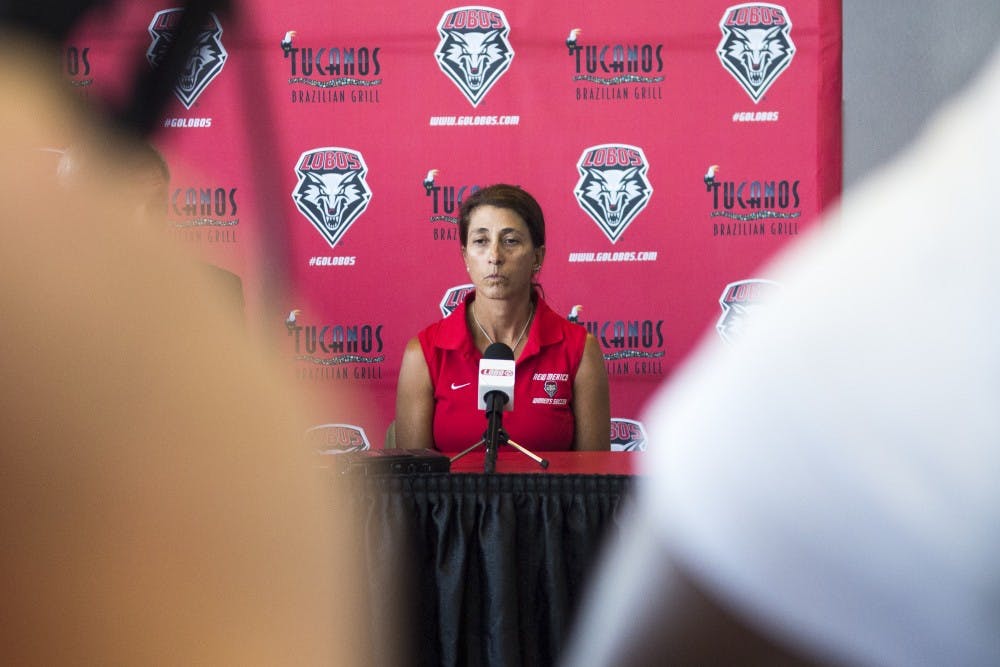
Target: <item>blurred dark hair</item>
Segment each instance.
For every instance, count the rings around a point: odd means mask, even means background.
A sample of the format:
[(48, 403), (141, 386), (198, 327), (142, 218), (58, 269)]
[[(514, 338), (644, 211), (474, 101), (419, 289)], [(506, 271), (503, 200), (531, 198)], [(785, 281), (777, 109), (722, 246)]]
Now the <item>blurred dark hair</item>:
[(469, 221), (472, 212), (480, 206), (487, 205), (510, 210), (518, 214), (525, 222), (529, 230), (533, 244), (537, 247), (545, 246), (545, 223), (543, 213), (540, 206), (533, 196), (518, 186), (506, 184), (494, 184), (479, 190), (464, 200), (461, 204), (458, 223), (461, 246), (466, 248), (468, 239)]
[[(228, 12), (230, 0), (178, 0), (173, 4), (183, 9), (183, 15), (172, 39), (156, 65), (152, 67), (142, 58), (137, 58), (130, 97), (120, 108), (106, 111), (115, 129), (143, 138), (157, 128), (164, 108), (197, 40), (199, 29), (211, 12)], [(62, 46), (86, 15), (99, 7), (107, 8), (116, 3), (124, 4), (130, 0), (0, 0), (0, 32), (20, 33), (41, 42), (42, 48), (54, 49)]]
[(51, 42), (60, 44), (66, 39), (85, 13), (99, 6), (107, 4), (110, 0), (0, 0), (0, 25), (10, 30), (27, 33), (32, 36), (43, 38)]

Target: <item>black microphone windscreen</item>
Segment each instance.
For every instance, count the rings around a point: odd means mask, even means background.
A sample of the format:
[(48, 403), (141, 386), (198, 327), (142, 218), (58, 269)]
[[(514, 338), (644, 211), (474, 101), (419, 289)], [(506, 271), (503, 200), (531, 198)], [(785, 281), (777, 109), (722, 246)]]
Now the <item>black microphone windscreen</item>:
[(513, 361), (514, 357), (512, 349), (507, 345), (499, 341), (488, 346), (484, 352), (484, 359)]

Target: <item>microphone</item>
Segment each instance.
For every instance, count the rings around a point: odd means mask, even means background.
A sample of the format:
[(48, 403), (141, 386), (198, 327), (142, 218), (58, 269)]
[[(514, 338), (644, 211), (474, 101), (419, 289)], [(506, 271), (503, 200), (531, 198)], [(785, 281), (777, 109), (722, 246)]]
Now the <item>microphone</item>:
[(512, 348), (502, 343), (492, 343), (484, 352), (484, 357), (480, 360), (478, 390), (479, 409), (486, 411), (487, 429), (484, 438), (486, 453), (484, 464), (484, 473), (493, 473), (495, 469), (498, 445), (506, 441), (506, 436), (503, 432), (501, 415), (504, 410), (513, 410), (515, 365)]
[(479, 369), (478, 394), (478, 409), (489, 412), (510, 411), (514, 406), (514, 390), (515, 368), (514, 357), (512, 349), (504, 343), (492, 343), (484, 352), (484, 357), (480, 360)]

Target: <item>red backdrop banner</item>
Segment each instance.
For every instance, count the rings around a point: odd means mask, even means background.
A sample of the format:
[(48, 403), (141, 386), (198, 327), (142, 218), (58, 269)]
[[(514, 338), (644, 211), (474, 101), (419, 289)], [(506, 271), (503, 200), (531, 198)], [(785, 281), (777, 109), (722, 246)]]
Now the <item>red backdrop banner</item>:
[[(168, 221), (172, 235), (200, 256), (242, 278), (248, 326), (259, 330), (287, 364), (288, 374), (318, 398), (312, 433), (321, 448), (380, 447), (393, 414), (397, 373), (405, 343), (422, 327), (447, 313), (467, 287), (455, 220), (462, 198), (495, 181), (519, 184), (538, 197), (547, 219), (547, 257), (539, 279), (553, 308), (576, 319), (600, 340), (610, 375), (614, 448), (642, 449), (646, 435), (640, 416), (645, 401), (705, 335), (737, 338), (753, 300), (776, 285), (758, 271), (766, 258), (804, 233), (839, 194), (841, 182), (841, 5), (835, 0), (794, 0), (783, 4), (642, 0), (631, 5), (559, 1), (462, 5), (440, 2), (329, 3), (251, 0), (207, 22), (154, 140), (173, 169)], [(66, 75), (85, 97), (115, 103), (126, 95), (135, 70), (153, 63), (177, 26), (177, 13), (170, 5), (133, 1), (112, 14), (96, 15), (65, 46)], [(336, 399), (347, 389), (369, 407), (360, 412)]]

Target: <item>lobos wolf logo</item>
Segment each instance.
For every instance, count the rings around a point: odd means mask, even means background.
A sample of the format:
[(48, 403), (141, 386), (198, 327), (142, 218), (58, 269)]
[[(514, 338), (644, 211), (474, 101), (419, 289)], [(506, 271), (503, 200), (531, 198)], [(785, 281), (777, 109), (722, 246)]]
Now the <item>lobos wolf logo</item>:
[(299, 181), (291, 195), (298, 209), (326, 239), (331, 247), (335, 246), (347, 230), (367, 208), (372, 193), (366, 182), (367, 167), (361, 154), (351, 149), (336, 147), (324, 147), (302, 152), (295, 170)]
[(646, 451), (647, 435), (643, 423), (638, 421), (624, 418), (612, 418), (610, 423), (611, 451)]
[[(200, 95), (209, 84), (221, 71), (229, 55), (221, 42), (222, 26), (214, 13), (210, 13), (207, 23), (202, 26), (193, 49), (174, 89), (174, 93), (186, 108), (190, 109)], [(154, 67), (158, 66), (168, 48), (173, 43), (184, 9), (168, 9), (156, 13), (147, 29), (153, 40), (146, 52), (147, 59)]]
[(778, 5), (759, 3), (748, 3), (730, 7), (726, 10), (720, 23), (723, 38), (717, 48), (718, 55), (724, 67), (736, 78), (756, 104), (775, 80), (790, 64), (795, 52), (795, 48), (790, 36), (792, 24), (786, 10)]
[(577, 184), (574, 193), (580, 206), (591, 216), (612, 243), (616, 243), (624, 231), (648, 202), (653, 190), (647, 178), (648, 163), (641, 148), (623, 144), (604, 144), (586, 148), (577, 163), (580, 179)]
[(715, 326), (720, 336), (727, 344), (736, 344), (753, 325), (754, 313), (767, 306), (767, 297), (781, 289), (781, 284), (770, 280), (758, 279), (749, 279), (728, 283), (718, 301), (723, 312)]
[(371, 450), (371, 445), (363, 428), (352, 424), (336, 423), (328, 423), (314, 426), (306, 430), (306, 441), (313, 449), (322, 454), (338, 454)]
[(441, 40), (435, 52), (435, 57), (441, 70), (456, 84), (472, 105), (476, 107), (502, 74), (509, 68), (514, 52), (507, 38), (510, 30), (504, 13), (498, 9), (476, 6), (468, 6), (446, 10), (437, 27)]
[(439, 305), (443, 317), (449, 316), (462, 302), (469, 293), (473, 291), (475, 286), (472, 284), (465, 284), (455, 286), (446, 291)]

